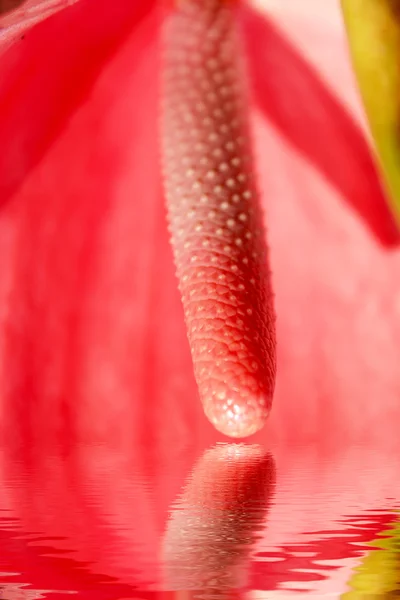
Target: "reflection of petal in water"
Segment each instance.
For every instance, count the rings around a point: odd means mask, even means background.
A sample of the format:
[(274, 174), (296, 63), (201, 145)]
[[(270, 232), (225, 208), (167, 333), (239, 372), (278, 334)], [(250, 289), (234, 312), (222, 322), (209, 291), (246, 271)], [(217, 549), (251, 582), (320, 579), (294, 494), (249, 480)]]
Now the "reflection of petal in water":
[(205, 452), (193, 471), (179, 501), (173, 509), (164, 538), (163, 553), (165, 569), (165, 584), (168, 589), (183, 590), (201, 590), (203, 596), (226, 596), (230, 590), (241, 588), (246, 584), (247, 561), (257, 534), (261, 529), (275, 481), (275, 470), (273, 458), (258, 446), (250, 446), (242, 444), (217, 445)]
[[(42, 535), (42, 543), (35, 542), (35, 550), (30, 542), (24, 551), (20, 542), (21, 559), (14, 557), (16, 570), (20, 569), (22, 563), (29, 581), (38, 588), (45, 587), (45, 582), (58, 573), (51, 587), (61, 586), (76, 590), (83, 590), (92, 586), (100, 593), (99, 582), (111, 578), (125, 583), (121, 590), (114, 584), (118, 598), (133, 586), (149, 587), (157, 582), (157, 559), (158, 537), (154, 522), (154, 511), (147, 477), (143, 471), (140, 458), (109, 449), (90, 445), (77, 447), (68, 455), (64, 455), (61, 448), (53, 448), (53, 453), (46, 452), (46, 447), (34, 447), (35, 453), (27, 456), (21, 454), (9, 455), (1, 484), (10, 496), (9, 504), (12, 512), (17, 518), (23, 533), (38, 532)], [(6, 537), (0, 519), (0, 548), (8, 543), (10, 554), (13, 547), (12, 537)], [(2, 558), (0, 554), (0, 571)], [(87, 565), (83, 570), (81, 564)]]
[[(0, 600), (30, 600), (44, 598), (51, 600), (68, 600), (72, 596), (81, 600), (92, 600), (95, 592), (95, 600), (120, 600), (134, 593), (135, 587), (124, 584), (109, 576), (95, 571), (96, 566), (84, 561), (74, 560), (75, 548), (63, 551), (57, 548), (58, 543), (64, 540), (38, 534), (30, 533), (23, 529), (21, 522), (10, 516), (0, 516)], [(141, 600), (147, 600), (151, 598), (142, 595)]]
[[(65, 453), (62, 448), (36, 444), (30, 452), (0, 451), (0, 574), (0, 599), (9, 600), (8, 591), (19, 594), (18, 600), (29, 599), (34, 590), (44, 598), (68, 600), (71, 596), (92, 600), (121, 600), (125, 598), (140, 600), (152, 598), (147, 589), (157, 578), (157, 558), (158, 538), (153, 519), (154, 513), (148, 489), (148, 479), (143, 471), (141, 456), (95, 446), (75, 446), (73, 452)], [(137, 598), (134, 591), (139, 588), (146, 590)], [(47, 593), (42, 590), (56, 590)]]
[(38, 600), (46, 598), (41, 592), (34, 590), (26, 589), (26, 584), (11, 584), (0, 587), (0, 600)]

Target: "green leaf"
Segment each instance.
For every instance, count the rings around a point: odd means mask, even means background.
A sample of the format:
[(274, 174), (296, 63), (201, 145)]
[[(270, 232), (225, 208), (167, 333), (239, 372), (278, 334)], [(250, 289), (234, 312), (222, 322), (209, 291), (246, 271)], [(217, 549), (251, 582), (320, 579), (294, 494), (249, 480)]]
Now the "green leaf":
[(400, 0), (341, 0), (342, 9), (347, 29), (353, 64), (372, 135), (375, 143), (378, 159), (391, 206), (400, 224)]

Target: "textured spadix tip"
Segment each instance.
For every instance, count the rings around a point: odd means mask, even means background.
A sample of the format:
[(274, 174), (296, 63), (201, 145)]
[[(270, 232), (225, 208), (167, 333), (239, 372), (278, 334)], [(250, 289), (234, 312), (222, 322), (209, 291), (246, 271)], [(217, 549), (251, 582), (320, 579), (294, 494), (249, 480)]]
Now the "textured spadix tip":
[(246, 438), (260, 431), (265, 425), (268, 418), (272, 402), (272, 395), (266, 396), (261, 394), (257, 396), (251, 393), (246, 394), (232, 393), (230, 394), (223, 393), (219, 394), (213, 394), (208, 398), (203, 399), (203, 403), (205, 414), (218, 431), (227, 436), (235, 438)]

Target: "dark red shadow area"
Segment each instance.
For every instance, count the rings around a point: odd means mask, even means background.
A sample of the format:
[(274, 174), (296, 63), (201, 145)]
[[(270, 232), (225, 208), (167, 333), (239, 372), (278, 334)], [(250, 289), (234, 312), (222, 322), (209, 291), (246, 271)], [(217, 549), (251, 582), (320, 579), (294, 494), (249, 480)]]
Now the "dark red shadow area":
[(6, 14), (7, 13), (18, 7), (22, 4), (23, 4), (24, 0), (0, 0), (0, 15)]
[[(244, 28), (251, 79), (256, 101), (267, 119), (274, 125), (290, 144), (321, 172), (360, 217), (383, 246), (390, 248), (398, 245), (400, 238), (395, 222), (388, 207), (370, 150), (362, 132), (345, 108), (326, 86), (317, 72), (273, 24), (255, 12), (244, 7), (241, 13)], [(266, 169), (268, 167), (268, 157), (264, 157)]]
[[(0, 157), (0, 206), (14, 195), (31, 169), (37, 164), (65, 126), (76, 108), (85, 101), (105, 62), (114, 54), (135, 25), (148, 14), (154, 5), (153, 0), (109, 3), (104, 0), (82, 0), (76, 4), (59, 12), (24, 34), (23, 38), (1, 56), (0, 71), (0, 137), (3, 150)], [(44, 26), (46, 30), (46, 36), (40, 35)]]

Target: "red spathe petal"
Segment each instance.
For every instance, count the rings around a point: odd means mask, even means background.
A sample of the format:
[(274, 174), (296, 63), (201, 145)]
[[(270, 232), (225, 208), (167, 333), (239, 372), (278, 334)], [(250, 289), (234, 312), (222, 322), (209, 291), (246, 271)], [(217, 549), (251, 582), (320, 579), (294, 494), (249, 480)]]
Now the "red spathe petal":
[[(9, 151), (0, 164), (3, 193), (3, 222), (9, 233), (10, 280), (7, 287), (7, 333), (2, 363), (7, 377), (6, 405), (13, 414), (23, 415), (19, 423), (41, 435), (45, 429), (58, 436), (63, 429), (70, 434), (77, 424), (100, 432), (134, 428), (142, 429), (141, 415), (152, 396), (152, 382), (148, 375), (149, 354), (152, 350), (152, 329), (157, 307), (152, 308), (153, 269), (151, 239), (166, 227), (161, 213), (156, 123), (148, 114), (156, 115), (157, 89), (156, 18), (144, 19), (149, 5), (125, 3), (105, 4), (93, 20), (93, 2), (83, 2), (47, 21), (26, 36), (26, 51), (14, 50), (2, 61), (5, 76), (17, 62), (23, 81), (7, 77), (8, 87), (3, 94), (4, 118), (1, 124), (2, 138)], [(46, 60), (47, 70), (37, 70), (36, 66)], [(165, 260), (172, 273), (172, 259)]]
[[(399, 287), (396, 275), (400, 258), (398, 245), (385, 246), (355, 207), (371, 189), (376, 190), (370, 204), (376, 203), (375, 225), (384, 224), (386, 207), (376, 181), (371, 180), (370, 164), (356, 139), (341, 129), (333, 104), (310, 87), (309, 71), (316, 75), (330, 97), (346, 111), (361, 134), (363, 128), (338, 7), (332, 2), (326, 2), (329, 18), (314, 17), (312, 10), (290, 19), (291, 8), (287, 2), (275, 10), (285, 17), (283, 35), (288, 39), (295, 57), (300, 47), (309, 69), (305, 74), (298, 63), (288, 62), (284, 78), (292, 83), (292, 94), (279, 87), (282, 65), (270, 63), (269, 77), (280, 92), (283, 125), (286, 129), (285, 139), (264, 118), (264, 113), (255, 115), (260, 173), (270, 220), (272, 255), (278, 322), (278, 375), (276, 404), (269, 425), (271, 433), (279, 431), (290, 439), (299, 435), (317, 438), (330, 432), (340, 432), (344, 438), (356, 437), (368, 440), (394, 434), (399, 411), (398, 397), (400, 385), (397, 366), (399, 335)], [(336, 169), (350, 196), (343, 196), (343, 186), (337, 187), (310, 163), (310, 154), (305, 161), (298, 146), (293, 149), (286, 141), (291, 138), (290, 124), (296, 118), (309, 120), (302, 133), (321, 145), (321, 153), (329, 149), (332, 170)], [(265, 43), (272, 40), (264, 20)], [(371, 181), (370, 189), (365, 187), (365, 180)], [(248, 28), (249, 36), (258, 32)]]

